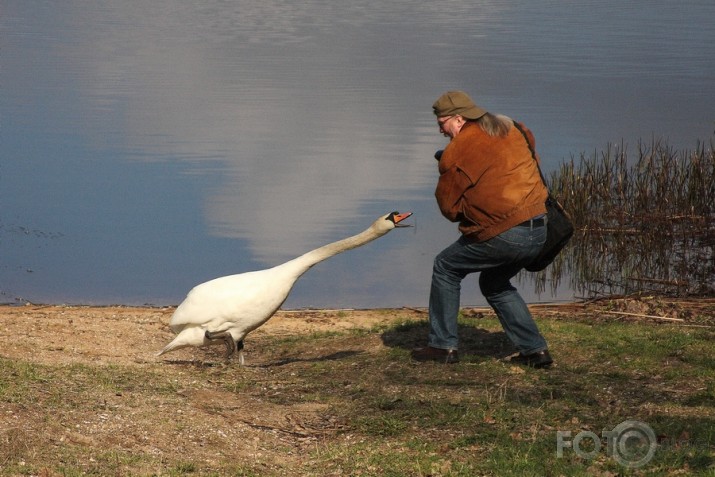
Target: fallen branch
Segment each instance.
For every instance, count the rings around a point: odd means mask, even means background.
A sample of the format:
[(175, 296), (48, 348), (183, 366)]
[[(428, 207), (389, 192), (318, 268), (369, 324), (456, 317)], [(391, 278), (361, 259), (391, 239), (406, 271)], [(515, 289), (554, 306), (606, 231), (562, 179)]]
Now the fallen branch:
[(626, 276), (625, 279), (630, 280), (637, 281), (641, 281), (660, 284), (667, 285), (671, 285), (681, 287), (686, 287), (690, 285), (689, 281), (668, 280), (651, 278), (643, 277), (636, 277)]
[(661, 316), (641, 314), (625, 312), (611, 311), (603, 311), (603, 313), (622, 315), (637, 317), (646, 318), (656, 319), (668, 321), (684, 322), (686, 320), (679, 318), (674, 318)]
[(402, 309), (419, 313), (423, 314), (427, 314), (429, 310), (425, 309), (417, 308), (405, 306), (403, 306)]

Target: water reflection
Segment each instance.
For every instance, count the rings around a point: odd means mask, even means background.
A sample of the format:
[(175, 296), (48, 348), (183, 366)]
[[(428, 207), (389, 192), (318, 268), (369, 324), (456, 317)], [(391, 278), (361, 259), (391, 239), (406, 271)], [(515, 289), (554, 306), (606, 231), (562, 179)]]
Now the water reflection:
[[(20, 296), (34, 301), (98, 303), (178, 303), (190, 286), (216, 276), (269, 266), (360, 230), (381, 214), (394, 210), (413, 210), (416, 230), (396, 234), (316, 268), (300, 280), (286, 306), (375, 306), (426, 305), (432, 257), (456, 237), (456, 228), (440, 217), (432, 196), (436, 172), (432, 153), (443, 145), (428, 107), (445, 88), (467, 89), (485, 107), (523, 120), (534, 132), (547, 171), (571, 154), (604, 146), (607, 142), (666, 134), (680, 148), (712, 133), (712, 97), (702, 96), (710, 90), (715, 69), (711, 52), (715, 27), (699, 24), (715, 12), (710, 1), (675, 6), (667, 2), (581, 2), (577, 5), (525, 5), (521, 2), (459, 1), (450, 4), (358, 1), (345, 5), (305, 2), (248, 1), (191, 3), (162, 0), (150, 3), (4, 2), (2, 19), (2, 157), (0, 231), (4, 262), (0, 270), (0, 291), (8, 302)], [(467, 303), (481, 303), (475, 284), (464, 283)], [(19, 233), (20, 228), (51, 234), (53, 238)]]

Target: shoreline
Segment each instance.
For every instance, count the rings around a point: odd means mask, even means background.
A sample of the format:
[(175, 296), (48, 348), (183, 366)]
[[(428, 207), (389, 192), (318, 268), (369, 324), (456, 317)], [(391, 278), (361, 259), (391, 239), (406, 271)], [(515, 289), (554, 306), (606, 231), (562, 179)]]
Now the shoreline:
[[(587, 300), (558, 301), (531, 303), (527, 304), (531, 312), (537, 318), (552, 316), (576, 319), (586, 317), (593, 319), (648, 319), (654, 321), (679, 323), (684, 325), (715, 326), (715, 297), (679, 298), (660, 296), (616, 296)], [(27, 310), (36, 311), (52, 309), (59, 311), (78, 310), (104, 312), (113, 311), (157, 313), (168, 314), (173, 312), (178, 305), (130, 305), (120, 304), (98, 305), (94, 304), (38, 303), (25, 302), (23, 303), (0, 303), (0, 310)], [(264, 327), (279, 316), (288, 317), (298, 317), (320, 314), (328, 316), (365, 315), (396, 315), (402, 313), (410, 317), (426, 317), (428, 313), (427, 307), (400, 306), (402, 307), (346, 308), (280, 308)], [(466, 305), (460, 308), (462, 316), (469, 317), (495, 315), (490, 306)]]

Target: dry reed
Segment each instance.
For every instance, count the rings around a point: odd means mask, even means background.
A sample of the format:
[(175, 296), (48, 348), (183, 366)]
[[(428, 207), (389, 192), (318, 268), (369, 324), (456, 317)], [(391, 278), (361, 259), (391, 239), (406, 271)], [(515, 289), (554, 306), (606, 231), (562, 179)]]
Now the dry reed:
[(626, 145), (608, 145), (606, 150), (588, 157), (583, 152), (577, 164), (573, 157), (550, 176), (550, 188), (572, 216), (576, 230), (572, 241), (551, 267), (536, 276), (537, 289), (543, 290), (548, 282), (555, 290), (564, 275), (570, 277), (572, 289), (588, 297), (617, 294), (652, 293), (681, 296), (715, 294), (715, 155), (712, 142), (708, 148), (699, 142), (695, 150), (676, 151), (661, 140), (653, 140), (649, 145), (639, 142), (636, 158), (630, 161)]

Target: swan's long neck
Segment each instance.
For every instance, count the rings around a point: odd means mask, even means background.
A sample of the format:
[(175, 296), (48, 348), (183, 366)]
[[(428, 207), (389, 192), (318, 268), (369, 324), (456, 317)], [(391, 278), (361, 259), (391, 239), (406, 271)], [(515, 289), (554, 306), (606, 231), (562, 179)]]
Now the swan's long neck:
[(387, 230), (380, 231), (371, 226), (371, 227), (358, 234), (320, 247), (304, 254), (282, 265), (283, 266), (289, 266), (295, 270), (298, 277), (316, 264), (340, 253), (363, 245), (387, 233)]

